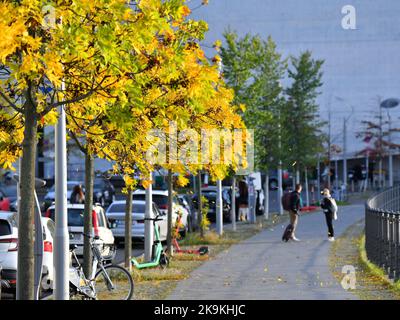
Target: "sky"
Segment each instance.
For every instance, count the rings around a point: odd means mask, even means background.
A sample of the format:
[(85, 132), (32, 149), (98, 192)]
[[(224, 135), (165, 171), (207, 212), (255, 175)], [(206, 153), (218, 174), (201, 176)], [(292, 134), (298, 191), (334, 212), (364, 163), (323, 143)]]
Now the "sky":
[[(400, 98), (400, 17), (400, 1), (396, 0), (278, 0), (210, 0), (209, 4), (193, 11), (193, 18), (204, 20), (209, 24), (209, 30), (203, 43), (207, 56), (213, 56), (212, 44), (218, 39), (223, 40), (223, 32), (229, 28), (242, 36), (248, 33), (260, 35), (264, 39), (271, 35), (283, 56), (296, 55), (306, 50), (312, 51), (314, 57), (325, 60), (323, 68), (323, 82), (322, 93), (318, 99), (321, 119), (328, 120), (330, 109), (332, 134), (335, 143), (343, 145), (343, 119), (349, 117), (347, 139), (348, 152), (350, 156), (366, 146), (354, 135), (362, 129), (361, 120), (373, 120), (379, 111), (379, 99)], [(355, 8), (355, 29), (343, 29), (342, 20), (347, 15), (342, 13), (342, 8), (349, 4)], [(390, 111), (393, 127), (400, 127), (400, 106)], [(201, 0), (190, 0), (189, 7), (196, 8)], [(400, 140), (394, 134), (392, 140)]]

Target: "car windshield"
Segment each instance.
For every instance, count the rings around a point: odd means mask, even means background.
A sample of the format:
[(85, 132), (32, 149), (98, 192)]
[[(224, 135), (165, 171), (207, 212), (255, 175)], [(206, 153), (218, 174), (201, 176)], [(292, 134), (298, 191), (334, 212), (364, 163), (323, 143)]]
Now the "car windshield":
[[(154, 194), (152, 196), (153, 203), (154, 202), (160, 207), (164, 206), (168, 204), (168, 197), (164, 195), (160, 195)], [(145, 194), (134, 194), (133, 197), (134, 200), (145, 200)]]
[(215, 191), (202, 191), (202, 195), (208, 198), (216, 198), (216, 194), (217, 195)]
[[(83, 227), (84, 225), (84, 209), (77, 209), (69, 208), (68, 211), (68, 226), (71, 227)], [(100, 227), (104, 227), (104, 222), (100, 214), (101, 213), (97, 213), (98, 223)], [(50, 218), (55, 222), (55, 218), (54, 209), (50, 209)]]
[[(112, 204), (108, 210), (108, 213), (118, 213), (125, 212), (126, 203), (119, 203), (117, 204)], [(145, 204), (139, 203), (141, 204), (133, 203), (132, 208), (132, 213), (145, 213)]]

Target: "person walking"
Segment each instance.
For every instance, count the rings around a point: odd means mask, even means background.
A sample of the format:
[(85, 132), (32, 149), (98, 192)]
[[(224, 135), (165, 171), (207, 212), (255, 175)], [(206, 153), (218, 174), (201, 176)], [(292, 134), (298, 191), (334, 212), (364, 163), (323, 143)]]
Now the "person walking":
[(329, 189), (325, 188), (322, 193), (323, 194), (323, 198), (321, 202), (321, 208), (322, 208), (325, 215), (327, 227), (328, 227), (328, 240), (332, 242), (336, 239), (334, 239), (334, 235), (333, 220), (337, 220), (337, 207), (335, 199), (331, 196)]
[[(285, 205), (284, 208), (287, 207), (287, 211), (289, 212), (290, 222), (285, 231), (282, 239), (285, 241), (291, 239), (294, 241), (300, 241), (295, 235), (299, 217), (299, 213), (301, 206), (301, 196), (300, 196), (302, 189), (302, 184), (296, 184), (294, 191), (287, 195), (289, 196), (288, 200), (288, 206)], [(285, 200), (282, 201), (286, 202)], [(286, 197), (286, 195), (283, 196)]]
[(73, 204), (84, 204), (85, 200), (85, 197), (82, 186), (80, 185), (76, 185), (73, 190), (70, 197), (70, 203)]
[(241, 180), (240, 182), (239, 180), (239, 196), (237, 200), (238, 208), (239, 221), (247, 221), (248, 219), (248, 187), (245, 181)]

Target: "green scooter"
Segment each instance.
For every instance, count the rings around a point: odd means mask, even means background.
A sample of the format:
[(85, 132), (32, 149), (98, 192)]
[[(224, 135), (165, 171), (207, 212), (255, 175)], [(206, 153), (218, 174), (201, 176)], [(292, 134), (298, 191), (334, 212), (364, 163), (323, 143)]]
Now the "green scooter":
[(155, 236), (152, 253), (153, 251), (153, 260), (149, 262), (140, 263), (134, 258), (130, 259), (133, 264), (137, 269), (141, 269), (155, 267), (159, 266), (164, 269), (165, 268), (169, 265), (169, 259), (164, 250), (160, 239), (160, 235), (158, 226), (156, 226), (156, 221), (159, 221), (164, 220), (158, 217), (152, 218), (145, 218), (145, 220), (149, 220), (153, 221), (153, 224), (155, 232)]

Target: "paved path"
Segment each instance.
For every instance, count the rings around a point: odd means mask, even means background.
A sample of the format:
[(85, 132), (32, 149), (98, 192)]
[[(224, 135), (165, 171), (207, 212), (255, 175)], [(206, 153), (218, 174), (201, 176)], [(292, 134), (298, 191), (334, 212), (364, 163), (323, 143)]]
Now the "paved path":
[[(174, 291), (168, 298), (172, 300), (179, 299), (213, 299), (217, 300), (232, 299), (319, 299), (358, 299), (353, 294), (344, 290), (330, 272), (328, 261), (329, 248), (331, 244), (326, 238), (327, 230), (324, 215), (318, 211), (317, 213), (301, 215), (296, 236), (303, 241), (284, 243), (280, 240), (285, 225), (278, 225), (272, 229), (268, 229), (239, 244), (233, 246), (220, 254), (214, 259), (205, 263), (197, 269), (193, 271), (190, 278), (179, 283)], [(337, 237), (349, 226), (364, 217), (364, 207), (360, 205), (352, 205), (339, 208), (339, 220), (335, 222), (335, 229)]]

